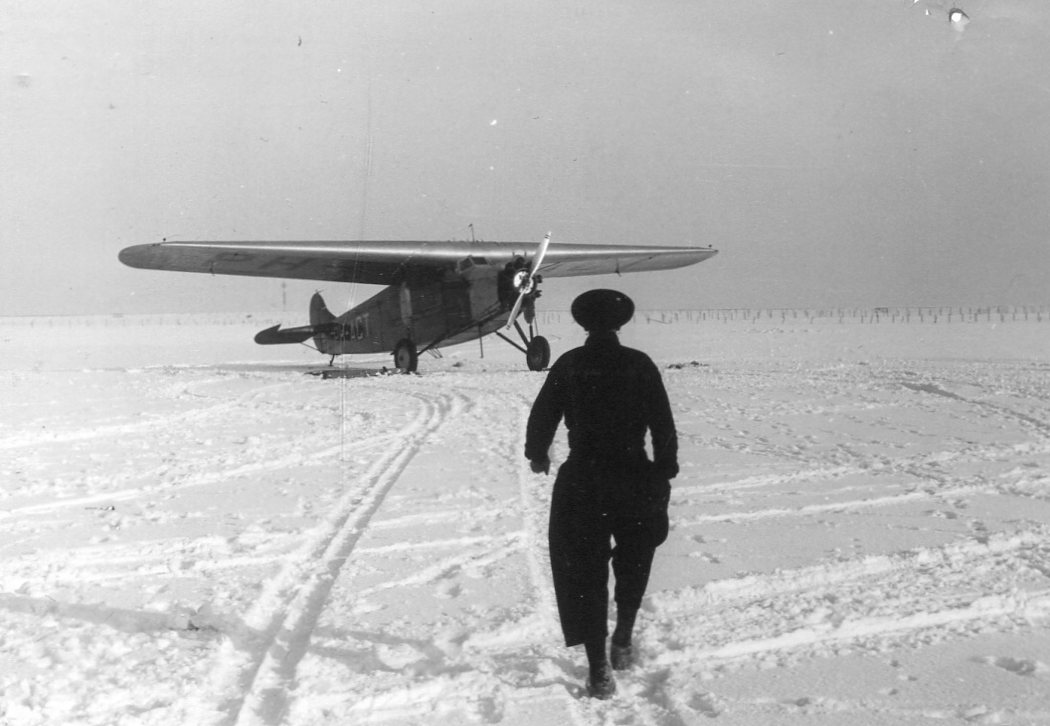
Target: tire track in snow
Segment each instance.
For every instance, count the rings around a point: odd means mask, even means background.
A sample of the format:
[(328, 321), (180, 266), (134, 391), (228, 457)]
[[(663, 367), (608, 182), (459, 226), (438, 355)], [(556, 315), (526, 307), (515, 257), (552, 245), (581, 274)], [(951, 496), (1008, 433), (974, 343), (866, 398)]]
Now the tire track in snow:
[(467, 567), (483, 568), (507, 558), (520, 550), (522, 537), (519, 533), (483, 539), (483, 551), (465, 555), (458, 553), (443, 559), (433, 565), (396, 580), (388, 580), (360, 591), (360, 597), (366, 598), (377, 593), (388, 590), (422, 585), (436, 582)]
[(961, 574), (979, 562), (1012, 557), (1017, 561), (1028, 566), (1036, 566), (1042, 558), (1041, 552), (1050, 557), (1050, 528), (1037, 526), (1030, 530), (997, 534), (983, 540), (969, 539), (933, 548), (921, 548), (890, 555), (875, 555), (765, 574), (745, 575), (731, 579), (711, 581), (702, 586), (651, 594), (650, 601), (653, 611), (665, 617), (694, 615), (697, 606), (737, 607), (772, 597), (779, 597), (821, 589), (830, 591), (867, 578), (872, 579), (894, 574), (921, 573), (935, 581), (939, 566)]
[[(586, 666), (572, 667), (579, 655), (566, 650), (562, 644), (547, 552), (547, 520), (553, 477), (533, 475), (524, 457), (525, 425), (532, 398), (500, 389), (500, 380), (466, 381), (457, 378), (453, 386), (481, 411), (499, 411), (499, 424), (486, 417), (465, 425), (480, 427), (478, 442), (495, 455), (493, 465), (517, 483), (516, 503), (521, 515), (520, 529), (484, 539), (486, 551), (470, 555), (456, 554), (398, 580), (376, 584), (362, 594), (429, 582), (467, 563), (495, 561), (517, 554), (521, 557), (532, 598), (530, 612), (520, 620), (505, 623), (493, 633), (473, 633), (470, 640), (475, 650), (440, 681), (431, 679), (374, 690), (351, 716), (352, 721), (389, 723), (426, 722), (437, 702), (452, 710), (456, 703), (470, 716), (487, 722), (510, 706), (527, 711), (534, 708), (549, 715), (553, 709), (559, 713), (559, 721), (582, 726), (596, 726), (606, 721), (593, 707), (579, 700), (581, 690), (569, 684), (581, 683)], [(409, 515), (381, 525), (401, 527), (422, 515)], [(544, 664), (523, 670), (507, 664), (524, 659)], [(488, 694), (480, 703), (474, 702), (473, 695), (480, 690)], [(433, 523), (436, 515), (428, 511), (425, 521)]]
[(829, 512), (845, 512), (873, 508), (895, 506), (921, 500), (950, 498), (979, 492), (992, 493), (985, 489), (973, 486), (964, 486), (950, 489), (927, 491), (912, 491), (899, 494), (853, 500), (845, 500), (821, 504), (813, 504), (792, 508), (779, 508), (759, 509), (675, 518), (673, 520), (676, 527), (696, 526), (702, 524), (716, 522), (739, 522), (788, 517), (804, 517)]
[[(500, 505), (481, 511), (483, 517), (501, 518), (509, 511), (519, 513), (521, 522), (511, 529), (481, 537), (457, 538), (433, 543), (403, 542), (367, 550), (368, 554), (455, 545), (458, 550), (469, 544), (475, 548), (434, 560), (430, 565), (354, 592), (363, 599), (384, 591), (425, 587), (464, 569), (491, 565), (514, 558), (528, 597), (524, 608), (513, 607), (513, 615), (492, 624), (494, 630), (473, 630), (464, 651), (451, 654), (424, 634), (419, 637), (432, 651), (433, 671), (443, 677), (370, 685), (368, 693), (346, 711), (347, 692), (326, 690), (313, 694), (304, 679), (288, 713), (303, 719), (298, 702), (312, 701), (312, 716), (326, 699), (333, 699), (333, 709), (341, 710), (348, 723), (427, 723), (438, 703), (444, 712), (463, 712), (465, 720), (491, 721), (508, 707), (558, 711), (558, 721), (586, 726), (594, 722), (583, 714), (570, 689), (557, 684), (576, 681), (578, 675), (555, 676), (570, 660), (561, 644), (554, 598), (546, 561), (546, 519), (551, 478), (533, 476), (523, 456), (526, 417), (531, 399), (502, 387), (502, 379), (475, 381), (457, 376), (450, 379), (430, 379), (430, 384), (466, 397), (466, 403), (456, 413), (472, 412), (470, 416), (456, 416), (456, 440), (470, 439), (478, 443), (478, 465), (510, 484)], [(373, 527), (384, 529), (462, 520), (463, 511), (429, 511), (382, 520)]]
[(959, 402), (991, 413), (1005, 419), (1015, 421), (1035, 432), (1044, 439), (1050, 438), (1050, 423), (1043, 420), (1001, 404), (965, 397), (947, 390), (934, 383), (917, 383), (900, 380), (900, 385), (915, 392), (928, 394)]
[[(64, 431), (32, 432), (23, 432), (0, 439), (0, 450), (8, 450), (52, 444), (62, 444), (125, 436), (161, 429), (168, 429), (176, 424), (187, 426), (209, 421), (216, 416), (226, 416), (276, 390), (293, 386), (296, 382), (282, 380), (242, 393), (231, 399), (216, 401), (216, 397), (186, 391), (173, 398), (187, 397), (214, 402), (204, 408), (196, 407), (188, 410), (162, 414), (153, 414), (140, 420), (102, 425), (94, 425), (89, 428)], [(222, 380), (214, 379), (203, 381), (193, 381), (194, 386)]]
[[(667, 666), (761, 659), (788, 651), (817, 651), (838, 644), (865, 645), (888, 639), (894, 643), (936, 640), (960, 630), (1009, 628), (1015, 619), (1041, 619), (1050, 616), (1050, 588), (1032, 586), (1050, 581), (1042, 565), (1050, 551), (1045, 527), (1011, 534), (998, 534), (984, 542), (974, 539), (937, 548), (924, 548), (892, 556), (880, 556), (709, 583), (703, 587), (651, 595), (646, 605), (656, 620), (647, 626), (646, 638), (662, 642), (657, 662)], [(706, 643), (706, 647), (690, 647), (685, 644)]]
[(402, 445), (378, 458), (360, 482), (345, 494), (326, 523), (320, 526), (302, 556), (285, 568), (267, 588), (245, 620), (249, 631), (247, 652), (242, 653), (236, 642), (227, 640), (220, 653), (219, 695), (225, 690), (234, 694), (226, 697), (218, 708), (226, 715), (221, 724), (279, 724), (287, 707), (288, 688), (294, 683), (297, 665), (306, 652), (311, 634), (338, 575), (374, 515), (410, 461), (423, 445), (463, 403), (462, 397), (406, 390), (403, 392), (421, 403), (417, 416), (396, 435)]
[[(1023, 531), (980, 535), (959, 543), (888, 556), (867, 558), (713, 582), (704, 587), (652, 595), (645, 606), (655, 617), (646, 620), (647, 647), (657, 669), (662, 665), (673, 707), (693, 718), (720, 716), (719, 702), (695, 683), (696, 675), (726, 672), (745, 667), (784, 667), (804, 658), (830, 658), (845, 652), (891, 652), (984, 633), (1021, 631), (1050, 617), (1050, 581), (1048, 529), (1020, 519)], [(872, 457), (864, 446), (837, 446), (833, 460), (817, 449), (815, 456), (835, 466), (812, 470), (823, 480), (853, 474), (896, 476), (915, 483), (901, 494), (791, 508), (753, 508), (738, 512), (695, 517), (687, 523), (765, 519), (889, 505), (927, 498), (941, 499), (1010, 493), (999, 480), (981, 468), (950, 470), (947, 465), (1011, 461), (1017, 456), (1016, 445), (964, 435), (947, 441), (961, 450), (940, 450), (897, 459), (888, 443)], [(927, 396), (900, 399), (906, 409), (933, 412), (966, 423), (994, 424), (1015, 437), (1028, 431), (1030, 456), (1046, 451), (1047, 423), (1018, 406), (986, 399), (993, 391), (963, 397), (936, 385), (903, 385)], [(690, 487), (691, 505), (705, 502), (704, 495), (781, 486), (797, 478), (797, 472), (784, 475), (749, 477), (732, 484)], [(773, 445), (767, 451), (789, 462), (793, 452)], [(886, 422), (857, 420), (858, 425), (884, 426)], [(1018, 389), (994, 393), (1023, 398)], [(901, 385), (898, 375), (889, 381), (894, 389)]]
[(532, 401), (518, 395), (512, 402), (519, 412), (515, 446), (512, 455), (519, 457), (517, 470), (520, 496), (524, 520), (522, 547), (526, 562), (531, 586), (538, 595), (538, 605), (542, 610), (541, 619), (552, 637), (561, 637), (556, 618), (556, 603), (550, 573), (549, 553), (546, 541), (547, 519), (554, 476), (556, 472), (552, 463), (551, 477), (534, 475), (524, 457), (527, 417)]
[[(169, 464), (162, 464), (150, 470), (105, 477), (109, 488), (97, 494), (60, 498), (48, 502), (0, 510), (0, 519), (48, 514), (70, 508), (88, 508), (102, 504), (131, 501), (160, 493), (169, 494), (196, 487), (213, 485), (237, 477), (253, 477), (301, 464), (307, 456), (314, 463), (343, 457), (397, 440), (401, 432), (364, 437), (353, 441), (343, 441), (315, 450), (314, 435), (310, 433), (279, 443), (283, 453), (268, 445), (266, 455), (231, 465), (227, 455), (220, 452), (210, 459), (196, 462), (186, 475), (178, 477), (178, 482), (161, 481), (164, 476), (172, 476)], [(260, 407), (255, 401), (264, 401), (263, 397), (298, 382), (281, 381), (238, 395), (231, 399), (202, 408), (156, 416), (148, 421), (99, 427), (43, 436), (35, 434), (16, 440), (0, 441), (0, 449), (55, 443), (68, 443), (93, 439), (125, 438), (133, 434), (142, 435), (150, 431), (207, 429), (214, 419), (240, 416), (244, 410)], [(116, 489), (128, 478), (141, 479), (156, 479), (158, 483)], [(215, 396), (192, 393), (193, 398), (216, 400)], [(196, 385), (211, 384), (222, 379), (192, 382)]]
[[(235, 477), (254, 476), (300, 464), (304, 458), (303, 451), (292, 446), (288, 455), (257, 460), (231, 468), (211, 466), (214, 471), (188, 475), (178, 483), (112, 490), (94, 495), (61, 499), (43, 504), (29, 505), (0, 511), (0, 519), (18, 516), (29, 516), (49, 513), (67, 508), (87, 508), (99, 504), (133, 500), (160, 492), (171, 493), (195, 487), (212, 485)], [(347, 443), (340, 443), (310, 452), (309, 457), (312, 462), (331, 460), (336, 461), (351, 453), (365, 450), (400, 440), (401, 432), (370, 437)], [(196, 468), (205, 468), (209, 465), (199, 464)]]

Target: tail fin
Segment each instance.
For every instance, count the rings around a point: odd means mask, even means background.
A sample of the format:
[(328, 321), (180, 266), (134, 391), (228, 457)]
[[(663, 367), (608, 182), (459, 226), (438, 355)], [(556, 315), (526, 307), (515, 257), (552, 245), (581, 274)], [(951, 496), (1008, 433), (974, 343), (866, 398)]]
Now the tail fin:
[(311, 326), (327, 325), (335, 321), (337, 317), (328, 310), (324, 301), (319, 291), (311, 298), (309, 315), (310, 319)]

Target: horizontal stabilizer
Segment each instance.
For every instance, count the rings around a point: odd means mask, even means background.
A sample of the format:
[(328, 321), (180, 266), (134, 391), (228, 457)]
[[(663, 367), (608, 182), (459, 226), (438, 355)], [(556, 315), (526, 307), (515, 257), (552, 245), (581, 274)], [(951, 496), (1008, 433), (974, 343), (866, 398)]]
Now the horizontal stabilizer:
[(266, 345), (302, 343), (321, 331), (318, 326), (305, 326), (282, 329), (280, 324), (259, 332), (254, 339), (257, 344)]

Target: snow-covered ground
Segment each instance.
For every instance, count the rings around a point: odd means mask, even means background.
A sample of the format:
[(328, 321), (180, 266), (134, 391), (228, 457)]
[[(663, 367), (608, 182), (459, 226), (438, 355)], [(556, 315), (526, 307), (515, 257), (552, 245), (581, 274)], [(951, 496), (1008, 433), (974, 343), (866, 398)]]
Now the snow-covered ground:
[[(526, 372), (520, 355), (496, 339), (451, 350), (440, 360), (422, 356), (419, 376), (376, 376), (387, 358), (353, 362), (343, 378), (314, 376), (328, 360), (302, 347), (257, 348), (250, 336), (271, 321), (233, 317), (0, 320), (0, 725), (73, 724), (659, 724), (1050, 724), (1050, 318), (846, 321), (803, 318), (704, 320), (680, 314), (641, 316), (624, 330), (623, 341), (649, 351), (664, 371), (680, 428), (682, 473), (674, 483), (671, 535), (659, 553), (637, 632), (642, 662), (619, 678), (620, 693), (608, 703), (580, 698), (584, 654), (561, 646), (548, 571), (545, 530), (551, 478), (532, 475), (521, 457), (525, 417), (544, 375)], [(552, 315), (543, 326), (557, 355), (583, 339), (565, 315)], [(566, 454), (562, 435), (553, 452), (556, 462)]]

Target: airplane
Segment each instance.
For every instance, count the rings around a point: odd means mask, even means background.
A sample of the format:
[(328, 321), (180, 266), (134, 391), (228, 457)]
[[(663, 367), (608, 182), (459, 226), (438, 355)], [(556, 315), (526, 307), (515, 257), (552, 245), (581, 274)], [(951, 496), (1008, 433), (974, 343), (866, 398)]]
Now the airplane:
[[(435, 241), (165, 241), (126, 247), (118, 254), (121, 262), (133, 268), (387, 285), (379, 293), (338, 316), (329, 311), (319, 291), (311, 299), (308, 325), (284, 328), (279, 325), (260, 331), (254, 341), (263, 345), (304, 343), (312, 338), (317, 351), (334, 359), (338, 355), (392, 353), (394, 369), (406, 373), (417, 372), (419, 354), (495, 334), (525, 354), (528, 369), (541, 372), (549, 365), (551, 353), (548, 340), (535, 331), (535, 304), (543, 278), (664, 270), (696, 264), (718, 254), (716, 249), (695, 247), (552, 243), (549, 232), (539, 245), (517, 242)], [(505, 334), (513, 329), (519, 334), (521, 345)], [(518, 317), (524, 317), (529, 333), (522, 328)]]

